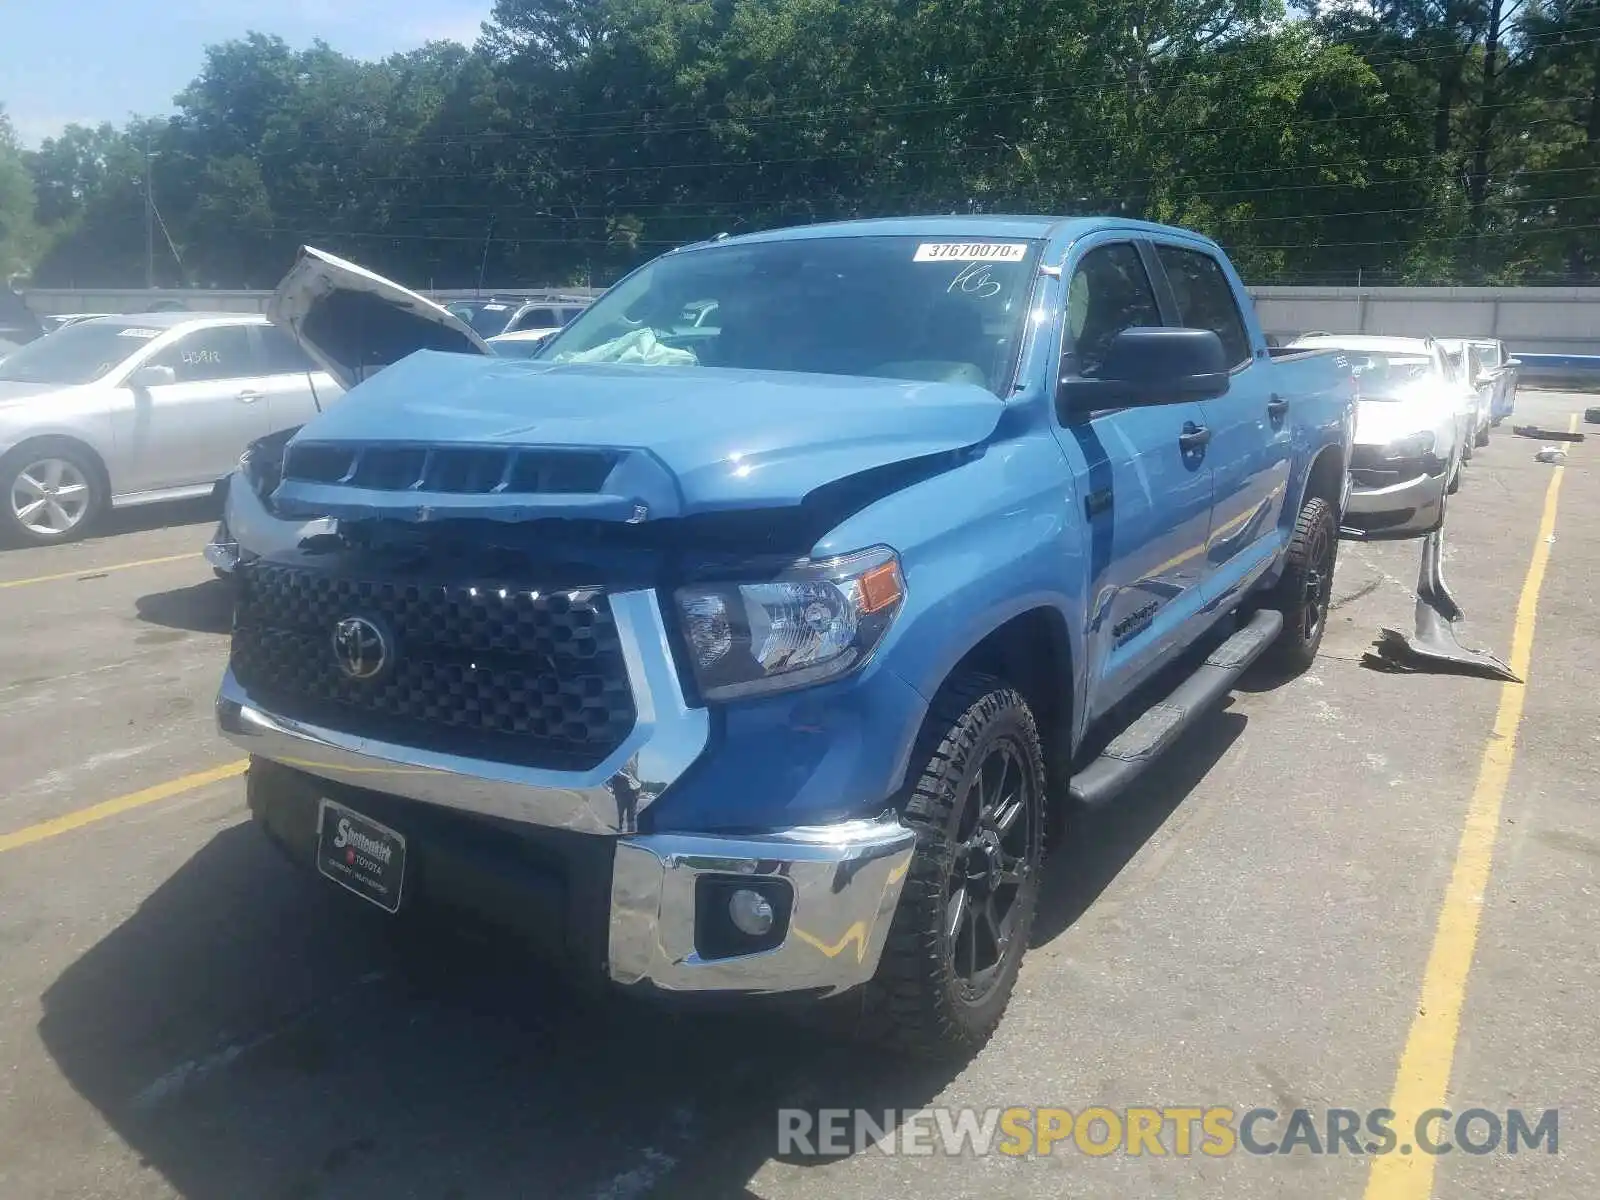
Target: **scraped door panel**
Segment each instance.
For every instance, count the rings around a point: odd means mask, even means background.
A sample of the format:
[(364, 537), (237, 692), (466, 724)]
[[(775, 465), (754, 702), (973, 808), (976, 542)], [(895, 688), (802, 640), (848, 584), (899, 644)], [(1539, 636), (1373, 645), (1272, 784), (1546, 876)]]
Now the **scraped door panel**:
[[(1087, 531), (1091, 573), (1086, 639), (1089, 688), (1085, 721), (1092, 721), (1138, 685), (1172, 650), (1193, 638), (1202, 602), (1212, 501), (1212, 475), (1206, 443), (1208, 413), (1198, 402), (1065, 414), (1058, 436), (1077, 477), (1077, 503)], [(1125, 328), (1162, 325), (1161, 313), (1141, 254), (1132, 242), (1109, 242), (1088, 247), (1069, 269), (1067, 328), (1063, 335), (1062, 374), (1095, 378), (1112, 339)]]

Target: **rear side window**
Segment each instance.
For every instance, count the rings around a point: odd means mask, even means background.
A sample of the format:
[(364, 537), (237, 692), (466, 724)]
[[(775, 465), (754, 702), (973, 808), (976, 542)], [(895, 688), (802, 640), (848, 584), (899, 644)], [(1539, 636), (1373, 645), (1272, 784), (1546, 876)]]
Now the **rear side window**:
[(1230, 368), (1250, 359), (1250, 345), (1244, 322), (1232, 289), (1220, 265), (1210, 254), (1159, 244), (1156, 251), (1175, 295), (1179, 318), (1185, 327), (1211, 330), (1219, 336)]
[(310, 373), (318, 369), (309, 357), (288, 334), (273, 326), (262, 326), (257, 329), (263, 356), (262, 373), (270, 375)]
[(1068, 289), (1068, 344), (1075, 361), (1064, 363), (1064, 372), (1089, 377), (1095, 376), (1113, 339), (1126, 328), (1161, 326), (1161, 318), (1150, 280), (1137, 251), (1131, 243), (1119, 243), (1094, 248), (1086, 253), (1076, 267)]

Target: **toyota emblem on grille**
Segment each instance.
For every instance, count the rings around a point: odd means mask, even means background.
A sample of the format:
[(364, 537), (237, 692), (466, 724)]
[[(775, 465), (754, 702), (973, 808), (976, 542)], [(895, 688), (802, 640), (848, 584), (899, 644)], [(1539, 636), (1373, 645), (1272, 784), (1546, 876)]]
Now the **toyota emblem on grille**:
[(384, 631), (372, 621), (360, 616), (342, 618), (335, 627), (332, 642), (335, 659), (341, 671), (348, 677), (355, 680), (370, 680), (381, 674), (389, 664), (391, 653), (390, 640)]

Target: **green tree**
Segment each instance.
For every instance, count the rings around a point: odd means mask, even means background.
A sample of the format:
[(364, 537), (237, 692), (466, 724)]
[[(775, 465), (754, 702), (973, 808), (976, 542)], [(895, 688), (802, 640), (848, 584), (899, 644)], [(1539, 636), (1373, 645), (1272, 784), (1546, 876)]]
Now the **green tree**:
[(35, 197), (31, 174), (9, 118), (0, 105), (0, 283), (31, 268), (37, 251), (38, 236), (34, 218)]

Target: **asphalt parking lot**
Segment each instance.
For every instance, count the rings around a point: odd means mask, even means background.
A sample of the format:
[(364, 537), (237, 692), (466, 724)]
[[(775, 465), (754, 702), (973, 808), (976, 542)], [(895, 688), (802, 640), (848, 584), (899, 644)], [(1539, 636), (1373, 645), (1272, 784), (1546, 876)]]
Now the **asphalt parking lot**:
[[(284, 864), (243, 819), (241, 762), (212, 732), (211, 699), (226, 651), (228, 598), (198, 554), (215, 516), (202, 508), (137, 518), (84, 545), (0, 553), (0, 1197), (30, 1200), (593, 1197), (1204, 1197), (1593, 1197), (1600, 1194), (1600, 1007), (1600, 708), (1592, 663), (1600, 572), (1600, 445), (1575, 445), (1564, 468), (1541, 463), (1507, 424), (1478, 455), (1449, 516), (1445, 573), (1468, 618), (1467, 637), (1521, 670), (1526, 686), (1465, 677), (1376, 673), (1359, 662), (1382, 626), (1410, 630), (1417, 543), (1343, 546), (1330, 630), (1315, 668), (1286, 687), (1244, 687), (1132, 796), (1084, 824), (1052, 862), (1043, 910), (1011, 1013), (996, 1040), (969, 1065), (927, 1070), (872, 1057), (775, 1016), (676, 1016), (570, 993), (492, 942), (402, 952), (392, 928)], [(1424, 1108), (1559, 1111), (1559, 1152), (1410, 1154), (1086, 1154), (1067, 1144), (1050, 1156), (779, 1155), (778, 1109), (1141, 1106), (1324, 1109)], [(1515, 418), (1565, 429), (1585, 397), (1524, 392)]]

